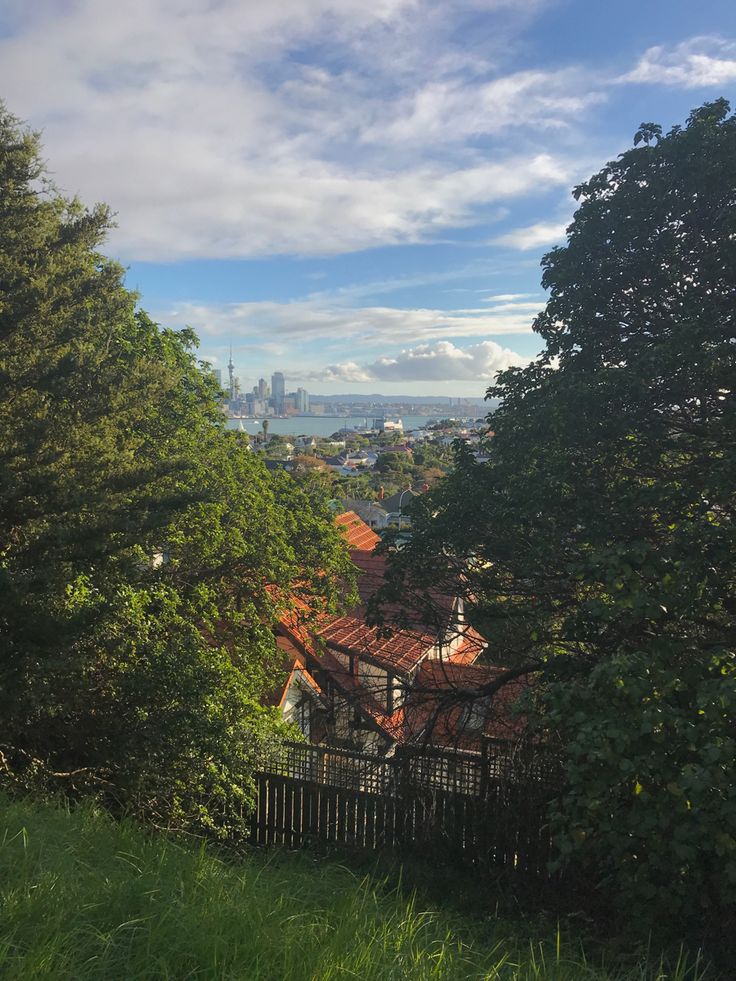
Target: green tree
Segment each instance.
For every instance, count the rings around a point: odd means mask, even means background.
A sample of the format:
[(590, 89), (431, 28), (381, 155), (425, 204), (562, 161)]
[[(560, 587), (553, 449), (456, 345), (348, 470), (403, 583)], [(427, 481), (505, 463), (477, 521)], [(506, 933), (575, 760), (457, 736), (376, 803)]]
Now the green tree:
[(503, 372), (488, 394), (503, 401), (493, 416), (492, 459), (482, 467), (460, 449), (454, 473), (412, 504), (413, 538), (394, 558), (392, 594), (416, 592), (418, 603), (432, 587), (465, 588), (468, 612), (490, 640), (492, 658), (508, 669), (483, 694), (524, 673), (535, 678), (540, 724), (561, 747), (566, 784), (552, 815), (561, 862), (587, 870), (621, 906), (648, 923), (661, 912), (719, 923), (736, 908), (736, 517), (736, 122), (723, 99), (693, 111), (686, 124), (663, 135), (658, 126), (642, 125), (630, 150), (573, 192), (581, 204), (568, 231), (568, 242), (545, 256), (543, 282), (551, 297), (533, 326), (547, 346), (530, 367)]
[(286, 475), (275, 477), (225, 429), (214, 378), (196, 364), (194, 334), (159, 329), (136, 305), (136, 296), (123, 287), (123, 270), (98, 251), (111, 222), (108, 211), (64, 199), (45, 177), (37, 139), (0, 105), (0, 772), (18, 784), (94, 788), (159, 820), (236, 832), (239, 814), (248, 803), (253, 766), (280, 731), (276, 713), (260, 706), (280, 667), (271, 628), (279, 614), (304, 594), (312, 605), (335, 605), (349, 564), (326, 505), (314, 505)]

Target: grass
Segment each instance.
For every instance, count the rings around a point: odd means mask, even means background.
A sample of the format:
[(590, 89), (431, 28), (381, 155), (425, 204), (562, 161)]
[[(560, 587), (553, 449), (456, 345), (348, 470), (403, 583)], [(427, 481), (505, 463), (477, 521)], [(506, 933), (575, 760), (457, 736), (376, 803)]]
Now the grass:
[(225, 860), (206, 847), (188, 846), (113, 819), (89, 806), (74, 810), (0, 799), (0, 978), (29, 979), (131, 981), (135, 979), (195, 979), (327, 981), (334, 979), (473, 979), (579, 981), (694, 981), (707, 975), (696, 963), (688, 966), (683, 957), (668, 969), (657, 959), (645, 958), (624, 968), (587, 957), (579, 944), (564, 941), (553, 929), (546, 940), (530, 940), (528, 930), (509, 921), (470, 919), (422, 909), (414, 898), (328, 861), (318, 861), (306, 854), (251, 853), (237, 860)]

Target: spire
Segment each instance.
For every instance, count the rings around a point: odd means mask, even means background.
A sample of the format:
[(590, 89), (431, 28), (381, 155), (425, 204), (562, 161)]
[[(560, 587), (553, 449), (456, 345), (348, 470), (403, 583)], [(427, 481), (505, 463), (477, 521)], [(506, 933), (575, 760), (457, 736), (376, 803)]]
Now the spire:
[(234, 402), (235, 396), (235, 390), (234, 367), (232, 352), (232, 342), (230, 342), (229, 359), (227, 367), (228, 367), (229, 383), (229, 392), (230, 400)]

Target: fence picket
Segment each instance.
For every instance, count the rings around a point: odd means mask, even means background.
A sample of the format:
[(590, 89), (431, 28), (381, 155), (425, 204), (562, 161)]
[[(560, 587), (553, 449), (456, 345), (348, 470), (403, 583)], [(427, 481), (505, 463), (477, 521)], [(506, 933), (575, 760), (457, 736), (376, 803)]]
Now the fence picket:
[(429, 844), (443, 854), (497, 866), (506, 866), (532, 876), (545, 876), (552, 848), (545, 816), (545, 804), (554, 790), (555, 765), (535, 749), (488, 741), (481, 754), (428, 748), (399, 750), (394, 758), (383, 758), (336, 748), (288, 743), (270, 769), (256, 776), (257, 802), (251, 821), (251, 839), (255, 844), (298, 847), (315, 840), (371, 850)]

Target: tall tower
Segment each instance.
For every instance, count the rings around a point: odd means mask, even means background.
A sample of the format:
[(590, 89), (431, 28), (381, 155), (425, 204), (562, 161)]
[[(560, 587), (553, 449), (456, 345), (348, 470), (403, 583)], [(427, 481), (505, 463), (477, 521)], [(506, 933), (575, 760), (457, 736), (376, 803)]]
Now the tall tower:
[(235, 390), (234, 365), (232, 355), (232, 344), (231, 342), (230, 347), (229, 361), (227, 366), (229, 379), (229, 396), (231, 401), (234, 401), (236, 394)]
[(285, 381), (283, 373), (279, 372), (273, 372), (271, 382), (271, 391), (274, 407), (277, 412), (282, 412), (283, 408), (285, 393)]

